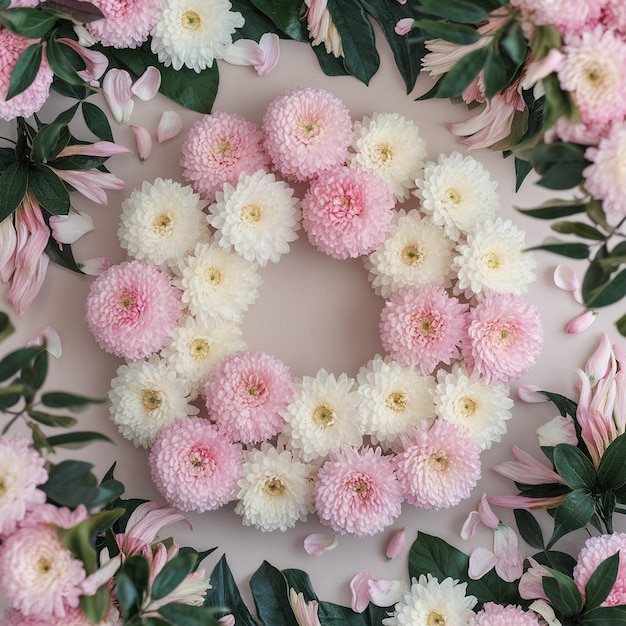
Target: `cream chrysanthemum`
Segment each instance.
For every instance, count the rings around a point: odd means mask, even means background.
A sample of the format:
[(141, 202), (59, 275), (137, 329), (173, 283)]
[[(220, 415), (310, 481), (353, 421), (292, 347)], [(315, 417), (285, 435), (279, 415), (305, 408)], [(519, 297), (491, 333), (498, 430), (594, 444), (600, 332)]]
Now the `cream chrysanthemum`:
[(509, 396), (509, 387), (500, 383), (485, 384), (477, 374), (469, 375), (464, 366), (458, 363), (453, 366), (451, 373), (439, 369), (437, 375), (437, 385), (433, 394), (437, 415), (448, 421), (468, 428), (481, 451), (487, 450), (506, 433), (506, 420), (510, 419), (513, 402)]
[(170, 66), (179, 71), (183, 65), (198, 72), (213, 65), (213, 60), (222, 58), (226, 46), (232, 43), (232, 36), (236, 29), (244, 26), (244, 19), (241, 14), (230, 10), (232, 6), (229, 0), (170, 0), (152, 31), (151, 50), (165, 66)]
[(447, 288), (451, 283), (451, 268), (454, 244), (444, 233), (442, 228), (433, 224), (430, 219), (421, 217), (420, 213), (415, 209), (407, 213), (401, 209), (395, 214), (385, 242), (365, 259), (365, 266), (369, 273), (368, 277), (377, 295), (387, 298), (392, 293), (402, 288), (430, 283), (440, 284)]
[(355, 152), (348, 155), (348, 162), (352, 167), (374, 172), (382, 178), (394, 195), (397, 202), (410, 198), (410, 189), (415, 188), (415, 180), (420, 177), (427, 153), (426, 142), (421, 138), (417, 125), (396, 113), (374, 113), (371, 118), (366, 117), (354, 123), (354, 132), (351, 148)]
[(210, 372), (225, 356), (233, 352), (246, 349), (246, 344), (242, 338), (241, 328), (233, 323), (218, 319), (209, 319), (205, 324), (189, 315), (173, 333), (170, 343), (164, 348), (161, 354), (175, 370), (179, 375), (188, 380), (191, 386), (191, 398), (194, 399), (203, 388)]
[(473, 596), (466, 595), (467, 583), (461, 583), (449, 577), (440, 582), (430, 574), (420, 575), (419, 579), (413, 579), (410, 592), (404, 594), (402, 600), (395, 605), (393, 616), (383, 619), (382, 623), (386, 626), (465, 626), (474, 613), (471, 609), (476, 605), (477, 599)]
[(388, 450), (398, 437), (424, 420), (435, 416), (435, 407), (431, 394), (435, 386), (434, 376), (423, 376), (415, 370), (403, 366), (396, 362), (377, 355), (361, 368), (357, 376), (359, 403), (359, 411), (363, 433), (370, 436), (373, 443), (378, 443)]
[(463, 293), (468, 299), (475, 295), (479, 295), (486, 289), (499, 293), (511, 293), (519, 295), (526, 292), (528, 284), (536, 278), (534, 272), (536, 265), (534, 257), (524, 251), (525, 245), (525, 233), (508, 220), (498, 218), (494, 221), (490, 220), (476, 227), (475, 231), (467, 235), (467, 242), (457, 247), (459, 254), (454, 260), (453, 269), (457, 272), (458, 281), (454, 288), (455, 296)]
[(448, 156), (441, 155), (437, 163), (428, 162), (424, 169), (424, 176), (416, 181), (418, 189), (414, 193), (421, 199), (421, 207), (426, 213), (431, 214), (434, 223), (443, 227), (447, 235), (456, 242), (463, 233), (472, 232), (476, 226), (493, 217), (499, 208), (499, 200), (496, 190), (498, 184), (490, 179), (490, 175), (480, 162), (469, 156), (464, 157), (457, 151)]
[(243, 477), (239, 482), (238, 502), (234, 512), (243, 516), (243, 524), (247, 526), (251, 525), (266, 533), (277, 530), (283, 531), (294, 526), (297, 521), (305, 521), (307, 516), (313, 509), (313, 480), (314, 466), (303, 463), (293, 458), (291, 451), (287, 450), (279, 451), (265, 441), (260, 449), (244, 452)]
[(187, 305), (191, 314), (206, 322), (212, 318), (221, 318), (239, 323), (248, 307), (259, 297), (259, 290), (262, 280), (257, 271), (257, 265), (242, 258), (238, 255), (223, 249), (217, 242), (197, 244), (193, 253), (181, 261), (176, 269), (178, 277), (174, 282), (182, 290), (182, 302)]
[(315, 377), (304, 376), (302, 381), (294, 385), (295, 396), (283, 415), (286, 423), (283, 433), (290, 442), (291, 448), (298, 453), (305, 463), (327, 456), (330, 452), (337, 450), (343, 445), (360, 446), (362, 442), (362, 436), (358, 414), (358, 397), (354, 390), (354, 380), (342, 373), (338, 378), (321, 368)]
[(189, 404), (189, 384), (178, 376), (173, 368), (156, 356), (152, 356), (148, 361), (138, 360), (119, 367), (114, 378), (108, 395), (110, 402), (110, 416), (122, 435), (133, 442), (136, 446), (148, 447), (152, 445), (161, 429), (168, 426), (180, 418), (198, 413), (198, 409)]
[(275, 178), (274, 174), (261, 170), (251, 175), (241, 174), (235, 187), (227, 183), (223, 186), (223, 192), (216, 192), (216, 202), (209, 207), (209, 223), (217, 230), (216, 237), (222, 248), (232, 248), (248, 261), (255, 261), (263, 267), (269, 261), (278, 262), (282, 254), (289, 252), (289, 243), (297, 239), (296, 233), (300, 226), (299, 199), (295, 197), (293, 189), (286, 183)]
[(158, 178), (151, 184), (145, 180), (140, 190), (136, 188), (123, 203), (118, 232), (121, 247), (133, 258), (160, 266), (171, 266), (187, 254), (189, 254), (208, 231), (201, 201), (190, 186), (184, 186), (169, 179)]

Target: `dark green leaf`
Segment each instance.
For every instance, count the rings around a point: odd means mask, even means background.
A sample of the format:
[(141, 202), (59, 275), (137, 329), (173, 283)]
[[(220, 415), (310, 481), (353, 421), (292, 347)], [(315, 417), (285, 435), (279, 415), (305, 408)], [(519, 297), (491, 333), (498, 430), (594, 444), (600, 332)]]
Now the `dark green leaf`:
[(124, 484), (116, 480), (108, 480), (102, 482), (90, 503), (91, 508), (105, 505), (114, 500), (124, 493), (125, 489)]
[(618, 331), (622, 336), (626, 336), (626, 313), (625, 315), (618, 319), (616, 323), (615, 322)]
[(2, 10), (8, 8), (10, 4), (10, 0), (0, 0), (0, 10)]
[(562, 537), (568, 533), (583, 527), (589, 522), (595, 511), (593, 496), (588, 491), (581, 489), (573, 491), (566, 496), (556, 509), (554, 517), (554, 528), (552, 536), (547, 545), (549, 549)]
[(614, 303), (623, 298), (626, 294), (626, 269), (620, 272), (613, 278), (603, 285), (593, 290), (589, 296), (585, 298), (585, 304), (590, 308), (603, 307)]
[(514, 512), (516, 523), (519, 533), (523, 540), (531, 546), (538, 549), (543, 550), (544, 548), (544, 544), (543, 535), (540, 527), (534, 516), (529, 511), (522, 509), (515, 509)]
[(297, 569), (286, 569), (281, 572), (287, 581), (288, 588), (293, 588), (298, 593), (302, 593), (304, 598), (307, 602), (312, 601), (318, 601), (319, 599), (313, 588), (309, 575), (304, 571)]
[(585, 610), (586, 612), (598, 607), (604, 602), (616, 581), (619, 567), (620, 553), (617, 552), (600, 563), (592, 573), (585, 587)]
[(586, 211), (589, 218), (596, 224), (600, 226), (606, 230), (611, 230), (611, 227), (607, 221), (606, 214), (603, 209), (601, 200), (596, 199), (592, 199), (587, 203), (586, 207)]
[(125, 617), (132, 617), (137, 613), (147, 593), (149, 582), (149, 567), (148, 563), (144, 557), (139, 555), (134, 555), (127, 558), (122, 567), (116, 576), (116, 583), (115, 592), (123, 613)]
[(569, 258), (582, 259), (588, 258), (590, 250), (588, 244), (576, 243), (556, 242), (545, 243), (541, 245), (528, 248), (526, 250), (543, 250), (555, 253)]
[(111, 439), (99, 432), (93, 431), (80, 431), (78, 432), (72, 432), (48, 437), (48, 443), (53, 447), (61, 447), (73, 449), (77, 449), (94, 442), (98, 441), (110, 443), (114, 443)]
[(8, 379), (33, 360), (44, 348), (37, 346), (21, 348), (6, 355), (0, 362), (0, 382)]
[(263, 13), (258, 9), (248, 0), (233, 0), (231, 3), (233, 11), (241, 13), (245, 21), (244, 26), (238, 29), (233, 37), (234, 39), (239, 36), (244, 39), (251, 39), (258, 42), (263, 34), (268, 33), (283, 34), (281, 30)]
[(588, 612), (584, 613), (580, 623), (585, 626), (623, 626), (626, 622), (626, 605), (617, 605), (619, 606), (604, 607), (600, 607)]
[(545, 202), (538, 207), (529, 209), (523, 209), (515, 207), (519, 212), (527, 216), (542, 219), (553, 219), (565, 217), (585, 212), (585, 204), (574, 203), (570, 200), (565, 200), (553, 199)]
[(204, 559), (215, 551), (217, 548), (215, 547), (199, 552), (193, 548), (187, 546), (179, 548), (179, 554), (183, 554), (188, 552), (194, 555), (195, 562), (192, 571), (196, 571), (199, 567)]
[(559, 190), (566, 190), (577, 186), (583, 182), (583, 171), (588, 164), (585, 160), (576, 163), (570, 162), (558, 162), (545, 169), (542, 176), (537, 184), (548, 189)]
[(61, 266), (76, 272), (79, 273), (83, 273), (74, 258), (71, 247), (72, 246), (64, 244), (62, 248), (58, 242), (51, 236), (46, 247), (45, 252), (51, 260)]
[(73, 411), (79, 411), (91, 404), (101, 404), (106, 401), (104, 399), (94, 398), (63, 392), (47, 392), (42, 395), (41, 400), (46, 407), (53, 408), (67, 408)]
[(626, 483), (626, 471), (624, 471), (624, 460), (626, 457), (626, 434), (622, 434), (609, 444), (602, 456), (598, 468), (598, 479), (601, 486), (607, 490), (618, 489)]
[(52, 84), (52, 89), (61, 95), (76, 100), (83, 100), (90, 95), (90, 91), (85, 85), (73, 85), (63, 80), (59, 76), (54, 76)]
[(195, 554), (185, 553), (178, 555), (165, 564), (154, 580), (151, 592), (151, 596), (153, 600), (158, 600), (163, 598), (174, 591), (191, 572), (196, 560)]
[(33, 361), (31, 383), (33, 390), (39, 390), (43, 385), (47, 376), (48, 370), (48, 363), (49, 359), (47, 350), (44, 350), (38, 354)]
[(556, 446), (554, 450), (554, 462), (557, 472), (572, 490), (581, 489), (594, 490), (596, 482), (596, 471), (591, 461), (575, 446), (563, 443)]
[(500, 55), (494, 52), (489, 52), (485, 64), (485, 71), (484, 75), (485, 85), (485, 95), (488, 100), (496, 94), (500, 92), (505, 88), (509, 81), (505, 65)]
[(14, 328), (12, 324), (8, 315), (0, 310), (0, 341), (11, 335), (14, 331)]
[(301, 19), (301, 13), (303, 6), (302, 0), (251, 0), (253, 5), (263, 13), (283, 32), (292, 39), (302, 42), (307, 42), (309, 39), (305, 21)]
[(559, 571), (571, 577), (576, 561), (570, 554), (555, 550), (550, 550), (548, 551), (536, 553), (533, 557), (538, 563)]
[(28, 169), (26, 165), (18, 162), (15, 162), (7, 167), (0, 175), (0, 189), (2, 189), (0, 196), (0, 223), (11, 215), (22, 201), (26, 192), (28, 184)]
[(451, 21), (473, 24), (479, 23), (487, 19), (487, 12), (469, 0), (446, 0), (444, 3), (439, 0), (420, 0), (421, 7), (426, 13), (433, 14)]
[(100, 19), (106, 16), (96, 6), (89, 2), (82, 0), (46, 0), (46, 6), (50, 8), (72, 16), (78, 23), (86, 23)]
[(612, 272), (611, 268), (607, 268), (602, 265), (602, 261), (609, 256), (608, 250), (606, 244), (599, 247), (593, 259), (589, 265), (586, 271), (583, 279), (581, 293), (585, 303), (592, 297), (596, 291), (608, 282), (611, 276)]
[(77, 422), (76, 418), (69, 416), (59, 415), (55, 415), (36, 410), (29, 410), (28, 415), (34, 420), (42, 424), (50, 427), (69, 428), (75, 425)]
[(81, 170), (102, 169), (102, 167), (106, 161), (106, 157), (97, 157), (82, 155), (72, 155), (68, 156), (60, 157), (49, 163), (49, 166), (59, 169), (64, 170), (68, 169), (73, 170)]
[(420, 28), (427, 32), (430, 38), (438, 38), (461, 45), (466, 45), (474, 43), (480, 39), (480, 35), (475, 28), (467, 25), (431, 20), (421, 19), (414, 22), (413, 27)]
[(476, 77), (484, 65), (489, 51), (485, 48), (481, 48), (471, 52), (460, 60), (454, 66), (438, 83), (437, 96), (441, 98), (453, 98), (461, 95), (462, 93)]
[(554, 231), (564, 234), (573, 234), (583, 238), (599, 241), (603, 241), (605, 237), (599, 230), (585, 223), (580, 222), (560, 221), (552, 224), (551, 227)]
[(576, 616), (580, 611), (583, 605), (583, 601), (574, 580), (557, 570), (549, 570), (554, 577), (550, 577), (546, 576), (542, 578), (542, 584), (552, 606), (559, 612), (568, 617)]
[(224, 612), (219, 608), (209, 608), (176, 603), (170, 603), (160, 608), (159, 613), (170, 623), (174, 626), (218, 626), (216, 614)]
[(114, 142), (110, 124), (105, 113), (97, 106), (88, 102), (82, 102), (82, 111), (85, 122), (89, 130), (100, 140)]
[(97, 481), (91, 470), (93, 466), (88, 463), (80, 461), (66, 460), (52, 466), (49, 472), (48, 480), (44, 485), (39, 487), (47, 494), (48, 498), (57, 504), (74, 508), (80, 504), (90, 504), (97, 495)]
[(80, 607), (91, 624), (97, 624), (104, 620), (105, 616), (111, 608), (111, 599), (107, 584), (103, 584), (94, 595), (88, 596), (81, 596), (80, 601)]
[(3, 171), (12, 164), (16, 162), (16, 154), (14, 149), (5, 147), (1, 147), (0, 150), (0, 171)]
[(51, 452), (53, 452), (45, 436), (37, 424), (30, 422), (28, 424), (31, 430), (33, 439), (33, 445), (37, 451), (41, 451), (45, 450)]
[(322, 44), (311, 47), (323, 72), (328, 76), (348, 76), (350, 75), (342, 60), (335, 57), (331, 54), (327, 53), (324, 46)]
[(72, 50), (66, 45), (58, 43), (53, 39), (49, 39), (46, 49), (46, 56), (54, 73), (67, 83), (74, 85), (83, 85), (85, 81), (78, 75), (76, 70), (71, 62), (66, 55), (65, 50)]
[(45, 37), (54, 27), (58, 17), (52, 12), (36, 8), (19, 7), (11, 9), (3, 13), (0, 18), (3, 24), (10, 30), (29, 39), (37, 39)]
[(508, 55), (511, 60), (515, 65), (519, 65), (527, 58), (529, 51), (528, 45), (519, 22), (515, 21), (512, 25), (502, 36), (500, 42), (500, 46)]
[(562, 90), (557, 75), (553, 73), (543, 79), (542, 82), (545, 92), (545, 101), (542, 131), (545, 132), (551, 128), (561, 116), (572, 122), (576, 119), (577, 110), (570, 95)]
[(258, 616), (264, 624), (287, 626), (298, 626), (288, 601), (287, 583), (282, 573), (265, 560), (260, 568), (251, 576), (250, 585)]
[(42, 164), (36, 163), (30, 164), (29, 179), (29, 187), (39, 204), (49, 213), (55, 215), (65, 215), (69, 214), (70, 204), (69, 192), (59, 177), (48, 167)]
[(571, 492), (571, 489), (565, 485), (557, 483), (549, 483), (537, 485), (526, 485), (522, 483), (515, 483), (520, 491), (520, 495), (533, 498), (554, 498), (565, 495)]
[(34, 43), (25, 49), (19, 58), (12, 72), (8, 90), (5, 99), (9, 100), (27, 89), (33, 82), (39, 70), (42, 59), (43, 43)]

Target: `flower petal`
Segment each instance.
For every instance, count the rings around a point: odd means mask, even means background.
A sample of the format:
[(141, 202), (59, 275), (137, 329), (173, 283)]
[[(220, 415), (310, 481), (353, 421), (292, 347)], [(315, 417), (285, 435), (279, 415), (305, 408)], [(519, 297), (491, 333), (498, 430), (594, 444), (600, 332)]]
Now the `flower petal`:
[(113, 117), (119, 125), (125, 124), (131, 116), (134, 105), (131, 92), (132, 80), (129, 73), (124, 70), (113, 68), (108, 71), (103, 80), (102, 86), (105, 99)]
[(559, 264), (554, 271), (554, 282), (557, 287), (563, 290), (572, 292), (580, 288), (580, 284), (577, 276), (574, 270), (571, 266), (564, 264)]
[(406, 543), (406, 529), (402, 528), (394, 534), (390, 540), (387, 545), (385, 554), (387, 561), (389, 561), (396, 557), (404, 550)]
[(537, 428), (536, 433), (540, 447), (553, 447), (561, 443), (576, 445), (578, 444), (578, 440), (573, 419), (568, 416), (564, 417), (559, 415), (548, 422)]
[(131, 93), (144, 101), (149, 101), (158, 93), (161, 83), (161, 75), (158, 69), (150, 65), (131, 87)]
[(46, 326), (38, 332), (36, 336), (27, 344), (27, 347), (45, 345), (46, 350), (48, 353), (56, 358), (60, 358), (62, 351), (61, 339), (56, 329), (50, 326)]
[(337, 535), (324, 533), (312, 533), (307, 536), (304, 541), (304, 549), (309, 555), (320, 556), (325, 552), (334, 549), (338, 544), (338, 540)]
[(183, 126), (182, 120), (179, 114), (174, 111), (164, 111), (159, 122), (156, 133), (158, 143), (162, 143), (178, 135)]
[(541, 389), (541, 387), (534, 385), (529, 384), (525, 385), (520, 385), (517, 389), (517, 395), (520, 400), (526, 403), (539, 403), (548, 402), (548, 398), (542, 394), (538, 393)]
[(254, 66), (259, 76), (264, 76), (268, 74), (274, 69), (278, 62), (280, 54), (280, 39), (278, 35), (274, 33), (264, 33), (259, 40), (259, 45), (263, 53), (263, 63)]
[(142, 162), (146, 160), (150, 156), (152, 149), (152, 139), (148, 130), (144, 127), (139, 125), (129, 124), (129, 127), (133, 133), (135, 140), (139, 157)]
[(408, 591), (408, 586), (406, 582), (402, 580), (381, 580), (369, 579), (368, 584), (370, 601), (377, 606), (382, 607), (387, 607), (392, 606), (401, 600), (403, 594)]
[(497, 559), (495, 554), (483, 546), (479, 546), (472, 551), (469, 558), (468, 576), (472, 579), (476, 580), (482, 577), (494, 567)]
[(577, 334), (585, 331), (595, 320), (598, 315), (598, 310), (588, 310), (571, 320), (566, 326), (566, 332), (569, 334)]
[(369, 585), (370, 581), (374, 580), (370, 572), (361, 572), (352, 579), (350, 583), (350, 587), (352, 594), (351, 607), (354, 612), (361, 613), (365, 610), (370, 602), (369, 589)]
[(74, 244), (81, 236), (95, 229), (93, 221), (90, 215), (80, 212), (71, 212), (66, 215), (54, 215), (50, 216), (49, 221), (53, 238), (58, 242), (62, 244)]
[(105, 257), (97, 257), (77, 262), (79, 269), (86, 275), (98, 276), (108, 269), (110, 266), (110, 260)]
[(394, 32), (398, 35), (403, 36), (407, 34), (411, 31), (414, 22), (413, 18), (408, 17), (399, 20), (396, 24), (394, 28)]

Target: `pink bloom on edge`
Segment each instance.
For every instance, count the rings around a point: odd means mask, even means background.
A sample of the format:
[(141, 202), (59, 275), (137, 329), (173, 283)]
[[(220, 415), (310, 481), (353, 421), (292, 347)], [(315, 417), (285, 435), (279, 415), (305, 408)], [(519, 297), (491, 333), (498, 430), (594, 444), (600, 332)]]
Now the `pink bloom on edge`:
[(523, 626), (540, 626), (541, 623), (535, 613), (531, 611), (527, 611), (516, 605), (501, 605), (491, 602), (486, 602), (480, 611), (473, 615), (469, 621), (467, 626), (490, 626), (494, 625)]

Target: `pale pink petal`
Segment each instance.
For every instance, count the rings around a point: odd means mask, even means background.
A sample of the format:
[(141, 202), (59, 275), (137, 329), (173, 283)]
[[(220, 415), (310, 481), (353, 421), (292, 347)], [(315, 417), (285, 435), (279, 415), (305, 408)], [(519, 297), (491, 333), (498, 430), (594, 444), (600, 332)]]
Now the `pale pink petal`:
[(551, 497), (535, 498), (518, 495), (502, 495), (500, 496), (493, 496), (489, 497), (490, 504), (507, 508), (518, 508), (530, 510), (549, 509), (555, 508), (561, 503), (565, 496), (564, 495)]
[(49, 239), (49, 229), (45, 222), (40, 206), (31, 194), (27, 192), (15, 215), (16, 234), (17, 238), (14, 256), (14, 262), (15, 268), (33, 268), (43, 254)]
[(314, 601), (306, 602), (302, 593), (296, 593), (294, 588), (289, 588), (289, 592), (288, 596), (289, 602), (297, 622), (299, 626), (321, 626), (318, 616), (318, 602)]
[(223, 51), (223, 59), (227, 62), (234, 65), (249, 66), (260, 66), (264, 60), (264, 53), (259, 44), (253, 40), (247, 39), (240, 39), (225, 47)]
[(80, 193), (96, 203), (106, 205), (108, 201), (107, 196), (103, 189), (114, 189), (119, 190), (124, 188), (124, 181), (113, 174), (96, 170), (62, 170), (51, 168), (61, 179), (66, 181)]
[(158, 69), (150, 65), (131, 87), (131, 93), (144, 101), (149, 101), (158, 93), (161, 83), (161, 75)]
[(97, 257), (77, 262), (79, 269), (86, 275), (98, 276), (108, 269), (110, 266), (110, 260), (105, 257)]
[(8, 282), (14, 270), (14, 253), (17, 243), (17, 236), (15, 228), (13, 224), (13, 217), (9, 216), (0, 223), (0, 281), (4, 283)]
[(385, 554), (387, 561), (389, 561), (401, 554), (404, 549), (406, 545), (406, 529), (402, 528), (394, 534), (390, 540), (387, 545)]
[(76, 34), (78, 38), (78, 43), (85, 47), (91, 47), (97, 43), (97, 41), (93, 35), (86, 29), (84, 25), (80, 24), (74, 24), (73, 29)]
[(124, 70), (113, 68), (107, 72), (103, 81), (102, 86), (105, 99), (115, 121), (121, 125), (127, 122), (132, 113), (134, 105), (131, 89), (132, 85), (132, 80), (129, 73)]
[(590, 379), (590, 383), (592, 387), (609, 372), (612, 363), (613, 347), (607, 334), (603, 332), (599, 345), (587, 362), (584, 368), (584, 371)]
[(62, 157), (80, 155), (102, 157), (108, 157), (120, 154), (128, 153), (131, 151), (126, 147), (112, 142), (104, 141), (100, 141), (92, 144), (75, 144), (67, 146), (58, 154), (58, 157)]
[(80, 585), (83, 595), (90, 596), (95, 594), (102, 585), (109, 582), (121, 566), (121, 554), (118, 554), (93, 573), (85, 578)]
[(406, 582), (402, 580), (381, 580), (369, 579), (368, 584), (370, 601), (375, 605), (381, 607), (387, 607), (392, 606), (401, 600), (403, 594), (408, 591), (408, 586)]
[(474, 536), (477, 529), (480, 523), (480, 517), (478, 511), (471, 511), (468, 516), (464, 522), (460, 532), (460, 537), (465, 540), (469, 540)]
[(95, 229), (93, 221), (90, 215), (80, 212), (71, 212), (66, 215), (52, 215), (49, 220), (53, 238), (59, 243), (64, 244), (74, 244), (81, 236)]
[(356, 575), (350, 582), (350, 587), (352, 594), (351, 607), (354, 612), (361, 613), (365, 610), (370, 602), (369, 589), (369, 582), (374, 580), (370, 572), (363, 572)]
[(12, 276), (11, 285), (6, 294), (6, 299), (12, 303), (19, 315), (22, 315), (31, 305), (38, 294), (43, 284), (49, 262), (49, 258), (46, 254), (39, 257), (35, 266), (29, 268), (21, 267), (16, 269)]
[(56, 42), (65, 44), (77, 53), (81, 57), (85, 64), (86, 68), (82, 71), (81, 76), (88, 82), (97, 81), (104, 73), (108, 66), (108, 59), (104, 54), (94, 50), (90, 50), (81, 43), (68, 38), (58, 38)]
[(218, 624), (221, 626), (235, 626), (235, 618), (232, 614), (228, 614), (228, 615), (222, 617), (218, 620)]
[(261, 64), (254, 66), (256, 71), (259, 76), (264, 76), (270, 73), (276, 66), (279, 60), (280, 52), (280, 39), (278, 35), (274, 33), (264, 33), (259, 40), (259, 45), (263, 53), (263, 60)]
[(522, 401), (526, 403), (538, 403), (549, 402), (548, 398), (544, 395), (537, 392), (543, 389), (540, 387), (535, 385), (529, 384), (518, 386), (517, 391), (517, 397)]
[(510, 527), (505, 524), (501, 523), (498, 528), (494, 531), (494, 551), (497, 560), (495, 566), (496, 572), (498, 576), (507, 582), (512, 582), (520, 578), (523, 572), (523, 559), (518, 548), (518, 539), (517, 535)]
[(547, 626), (562, 626), (561, 621), (557, 618), (553, 609), (548, 603), (547, 599), (536, 600), (529, 605), (529, 609), (541, 616), (545, 621)]
[(45, 345), (46, 351), (57, 359), (62, 355), (62, 348), (60, 336), (56, 330), (52, 326), (47, 326), (40, 330), (37, 334), (31, 341), (27, 343), (27, 347), (34, 346), (40, 346)]
[(578, 438), (576, 434), (574, 421), (571, 417), (559, 415), (548, 422), (537, 428), (536, 432), (538, 440), (540, 446), (545, 447), (553, 447), (561, 443), (566, 443), (572, 445), (578, 445)]
[(414, 19), (409, 17), (398, 20), (394, 28), (394, 32), (399, 36), (403, 36), (407, 34), (411, 31), (413, 25)]
[(478, 508), (479, 517), (482, 524), (489, 528), (493, 530), (497, 529), (500, 523), (499, 519), (492, 510), (487, 497), (486, 494), (483, 494), (479, 503)]
[(479, 546), (472, 551), (469, 558), (468, 575), (471, 579), (476, 580), (483, 576), (495, 566), (497, 558), (495, 554), (483, 546)]
[(613, 415), (618, 433), (624, 433), (626, 429), (626, 370), (620, 369), (615, 376), (616, 392)]
[(525, 599), (547, 599), (542, 583), (543, 576), (552, 576), (546, 568), (531, 557), (527, 557), (530, 565), (526, 572), (522, 574), (519, 582), (518, 589), (521, 597)]
[(559, 264), (554, 271), (554, 282), (556, 286), (563, 290), (572, 292), (580, 288), (580, 284), (577, 276), (574, 270), (571, 266), (564, 264)]
[(328, 551), (334, 549), (338, 544), (338, 539), (336, 534), (318, 533), (312, 533), (307, 536), (304, 541), (304, 550), (310, 555), (319, 556)]
[(557, 48), (551, 48), (549, 53), (545, 57), (539, 61), (533, 61), (526, 66), (521, 86), (525, 90), (531, 89), (535, 84), (550, 74), (559, 70), (566, 56)]
[(129, 124), (129, 127), (133, 133), (135, 140), (139, 157), (142, 162), (146, 160), (150, 156), (152, 149), (152, 139), (148, 130), (142, 126), (133, 124)]
[(589, 328), (598, 315), (598, 310), (588, 310), (570, 321), (566, 326), (566, 332), (569, 334), (577, 334), (582, 332)]
[(164, 111), (159, 122), (156, 133), (158, 143), (162, 143), (178, 135), (183, 126), (182, 120), (179, 114), (174, 111)]

